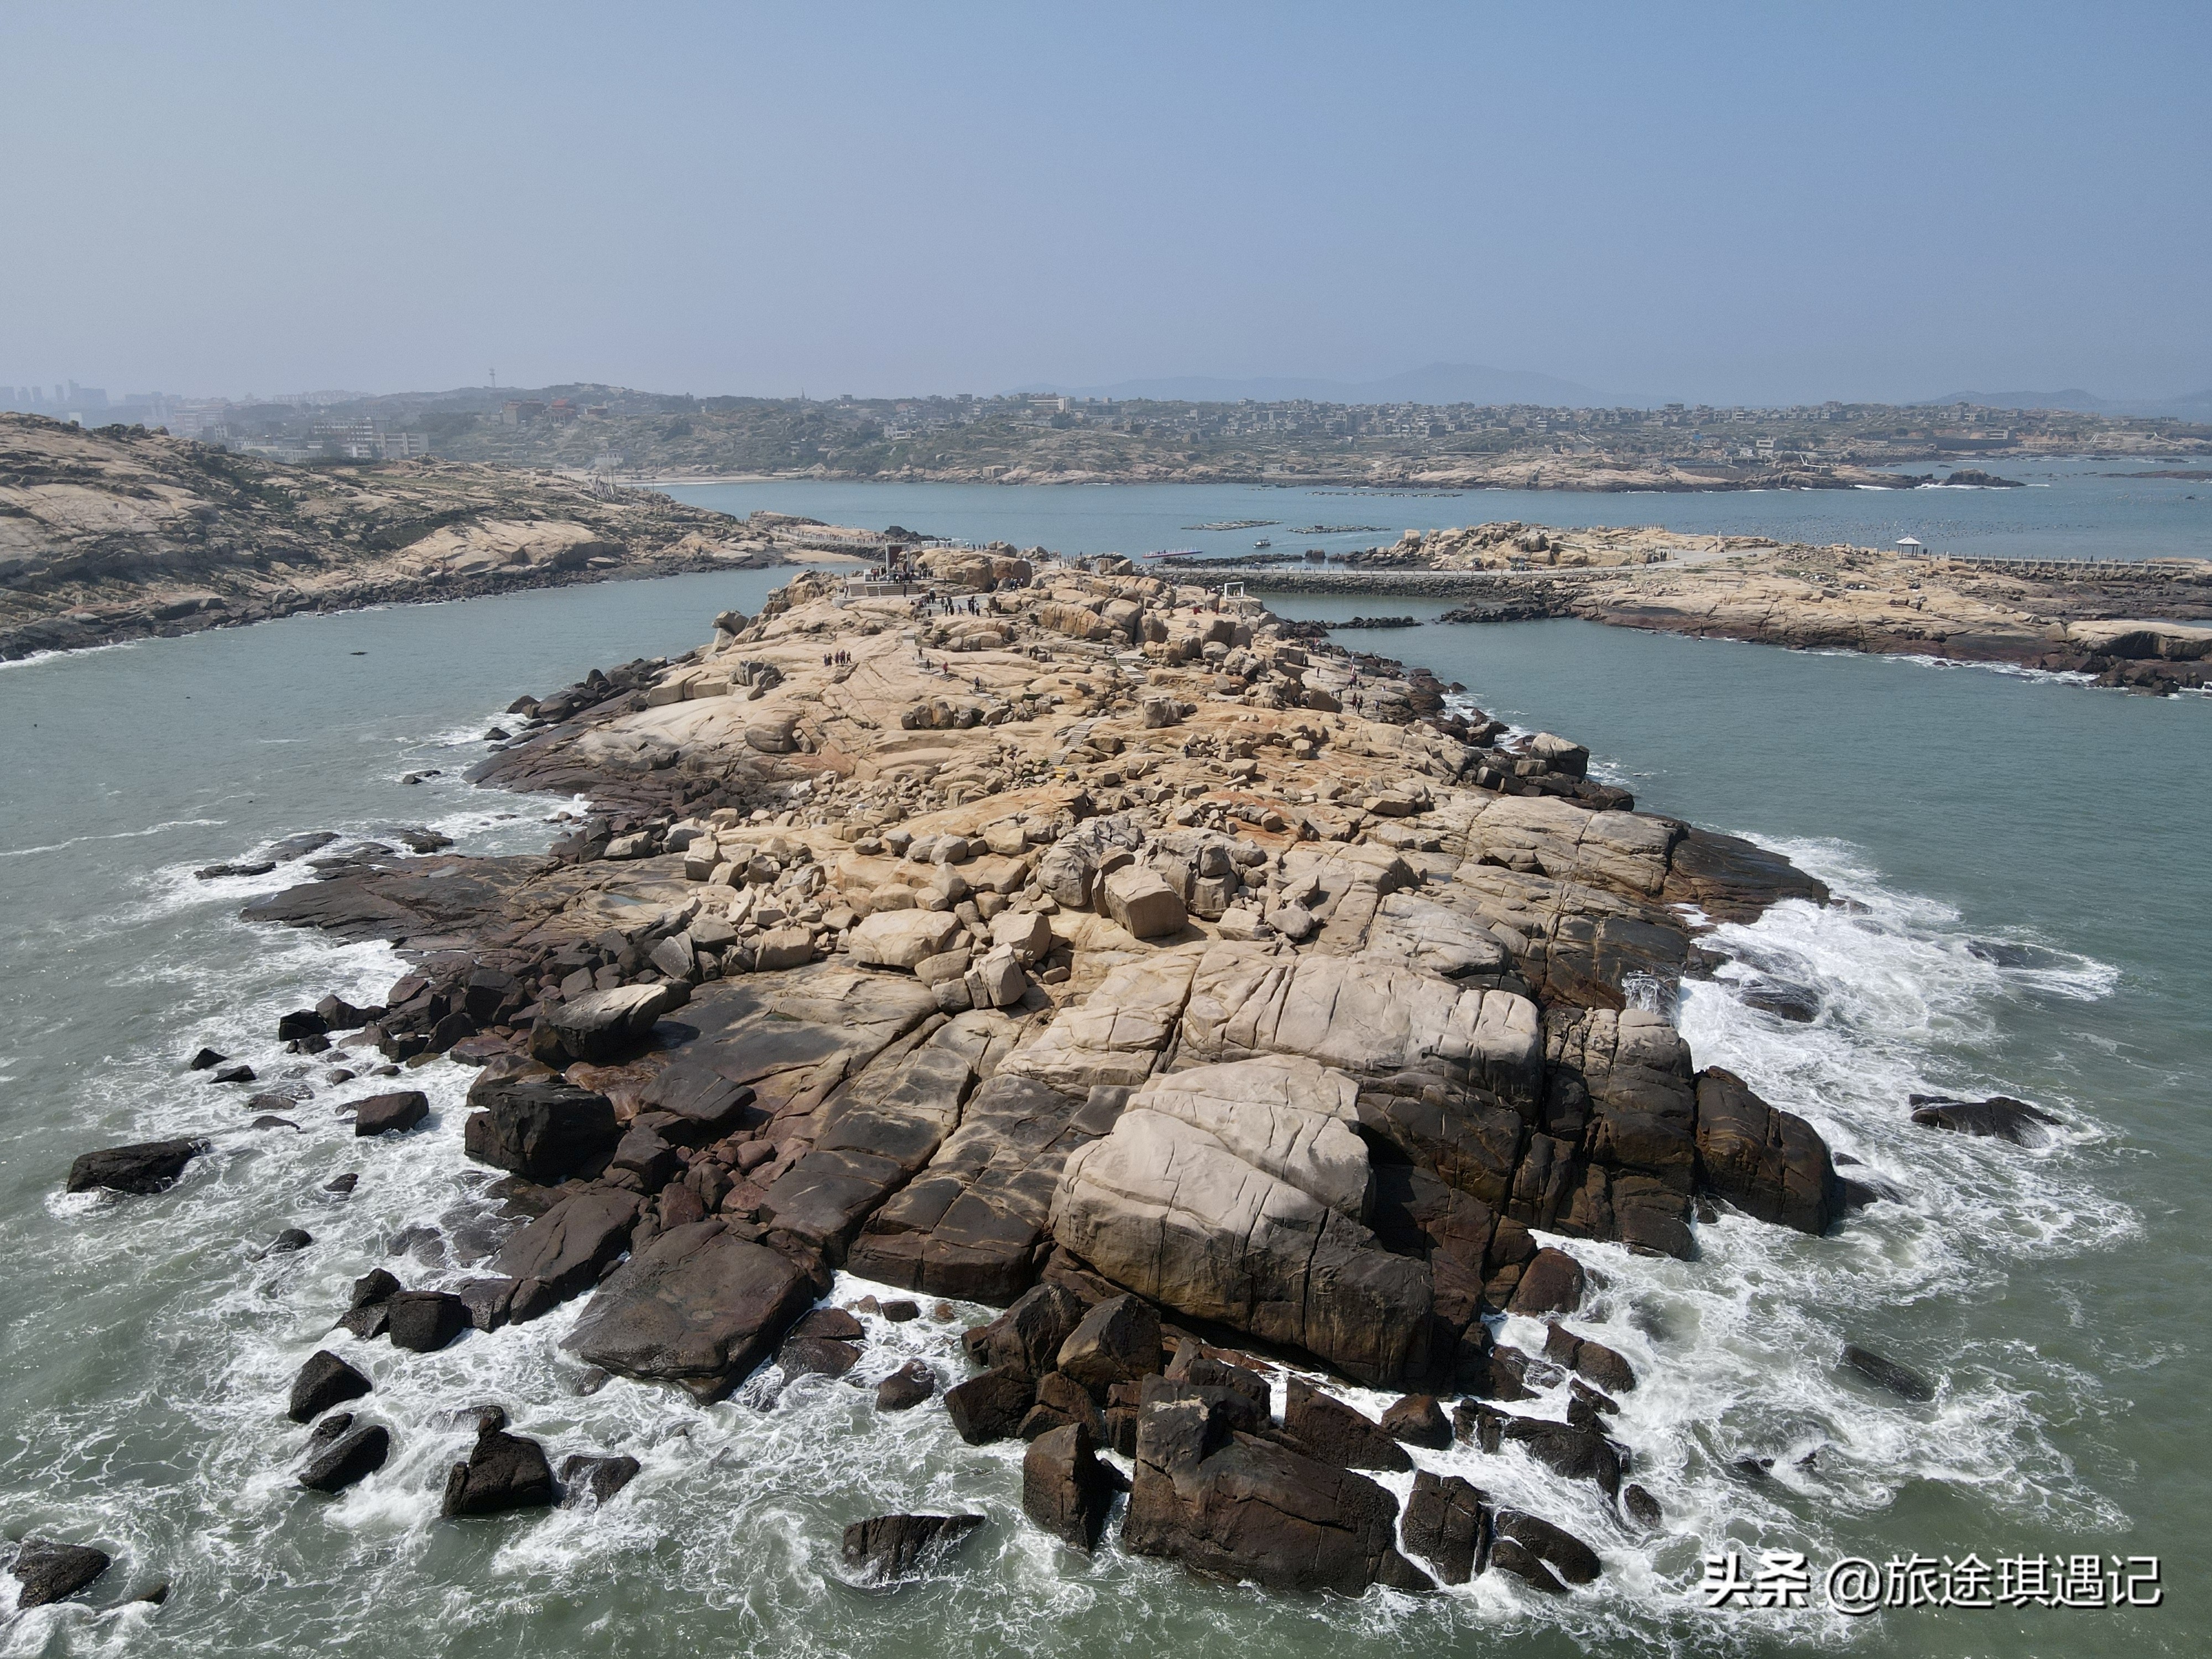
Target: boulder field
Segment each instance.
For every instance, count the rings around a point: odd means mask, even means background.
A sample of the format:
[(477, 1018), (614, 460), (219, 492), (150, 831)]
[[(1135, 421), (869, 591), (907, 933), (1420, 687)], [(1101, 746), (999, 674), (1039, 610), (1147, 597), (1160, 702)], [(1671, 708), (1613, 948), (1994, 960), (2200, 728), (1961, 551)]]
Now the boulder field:
[[(926, 554), (908, 589), (805, 574), (680, 660), (631, 665), (516, 708), (482, 781), (587, 795), (595, 805), (539, 857), (347, 855), (246, 915), (395, 945), (410, 968), (380, 1008), (305, 1011), (292, 1029), (361, 1065), (471, 1064), (467, 1155), (495, 1170), (503, 1234), (479, 1276), (413, 1291), (365, 1280), (343, 1323), (407, 1347), (436, 1346), (583, 1299), (563, 1346), (603, 1370), (719, 1400), (763, 1364), (842, 1375), (861, 1328), (821, 1304), (840, 1270), (918, 1294), (1006, 1308), (966, 1344), (975, 1372), (941, 1396), (964, 1437), (1029, 1441), (1020, 1480), (1028, 1514), (1073, 1548), (1096, 1547), (1126, 1486), (1121, 1546), (1287, 1589), (1421, 1589), (1495, 1566), (1558, 1594), (1600, 1571), (1591, 1544), (1424, 1469), (1409, 1511), (1364, 1470), (1405, 1470), (1453, 1441), (1519, 1449), (1643, 1517), (1662, 1512), (1601, 1422), (1636, 1377), (1625, 1358), (1570, 1324), (1587, 1287), (1577, 1240), (1688, 1259), (1713, 1204), (1817, 1236), (1869, 1194), (1841, 1178), (1815, 1129), (1694, 1058), (1661, 1008), (1681, 978), (1716, 965), (1701, 929), (1826, 892), (1760, 848), (1647, 813), (1587, 775), (1587, 750), (1547, 733), (1519, 743), (1423, 672), (1316, 642), (1260, 609), (1096, 560), (1085, 566), (966, 551)], [(553, 1500), (545, 1461), (489, 1429), (476, 1463), (454, 1468), (449, 1514)], [(292, 1408), (320, 1411), (367, 1386), (325, 1352)], [(173, 1179), (183, 1146), (117, 1162), (118, 1185)], [(1328, 1392), (1331, 1378), (1404, 1396), (1377, 1422)], [(1497, 1340), (1507, 1311), (1553, 1320), (1540, 1355)], [(912, 1411), (939, 1391), (927, 1371), (884, 1384), (883, 1408)], [(1567, 1423), (1504, 1410), (1572, 1377)], [(856, 1523), (855, 1563), (904, 1561)]]

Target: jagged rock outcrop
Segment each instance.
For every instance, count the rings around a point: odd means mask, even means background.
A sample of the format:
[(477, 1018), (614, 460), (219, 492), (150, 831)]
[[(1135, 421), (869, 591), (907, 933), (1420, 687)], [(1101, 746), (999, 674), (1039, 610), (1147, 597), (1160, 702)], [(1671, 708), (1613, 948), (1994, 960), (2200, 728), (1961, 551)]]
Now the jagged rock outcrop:
[(1146, 1405), (1138, 1424), (1134, 1475), (1121, 1542), (1132, 1553), (1171, 1557), (1195, 1569), (1234, 1579), (1250, 1579), (1278, 1589), (1358, 1595), (1375, 1582), (1407, 1591), (1433, 1589), (1432, 1582), (1395, 1548), (1397, 1504), (1387, 1490), (1366, 1478), (1225, 1425), (1206, 1400), (1183, 1398)]

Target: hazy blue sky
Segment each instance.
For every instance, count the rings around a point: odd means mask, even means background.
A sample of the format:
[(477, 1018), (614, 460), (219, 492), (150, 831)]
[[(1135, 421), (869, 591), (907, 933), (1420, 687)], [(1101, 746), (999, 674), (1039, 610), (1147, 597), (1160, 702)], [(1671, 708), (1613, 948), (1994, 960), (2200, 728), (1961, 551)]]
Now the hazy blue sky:
[(2170, 396), (2212, 385), (2212, 3), (2160, 6), (1224, 6), (0, 5), (0, 384), (74, 379), (118, 391), (383, 390), (592, 380), (696, 393), (971, 391), (1168, 374), (1378, 376), (1440, 359), (1543, 371), (1613, 392), (1749, 402), (2084, 386), (2108, 396)]

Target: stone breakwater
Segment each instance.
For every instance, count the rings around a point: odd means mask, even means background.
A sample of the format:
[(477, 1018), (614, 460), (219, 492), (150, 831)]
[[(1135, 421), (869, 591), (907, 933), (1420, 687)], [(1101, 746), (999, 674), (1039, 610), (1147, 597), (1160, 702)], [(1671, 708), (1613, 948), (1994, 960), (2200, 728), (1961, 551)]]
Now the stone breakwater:
[(1441, 620), (1472, 623), (1572, 617), (1613, 625), (1814, 649), (1917, 655), (2087, 674), (2106, 685), (2166, 694), (2212, 684), (2212, 562), (2178, 559), (2124, 562), (1908, 557), (1850, 546), (1777, 545), (1740, 538), (1692, 538), (1658, 531), (1559, 532), (1515, 524), (1430, 533), (1363, 556), (1358, 568), (1329, 572), (1274, 568), (1231, 571), (1255, 592), (1383, 595), (1459, 601)]
[[(411, 1133), (427, 1109), (406, 1075), (432, 1064), (476, 1066), (464, 1145), (487, 1179), (438, 1225), (469, 1232), (480, 1272), (413, 1285), (368, 1270), (334, 1326), (419, 1352), (582, 1302), (562, 1345), (597, 1370), (720, 1400), (763, 1367), (844, 1376), (866, 1329), (832, 1295), (838, 1274), (1006, 1310), (968, 1333), (961, 1376), (916, 1362), (878, 1385), (877, 1410), (944, 1409), (965, 1441), (1024, 1440), (1021, 1504), (1033, 1522), (1075, 1548), (1097, 1548), (1119, 1504), (1121, 1547), (1285, 1589), (1419, 1589), (1492, 1570), (1560, 1595), (1667, 1528), (1668, 1504), (1608, 1425), (1635, 1370), (1574, 1323), (1590, 1282), (1578, 1240), (1688, 1260), (1718, 1206), (1820, 1236), (1880, 1195), (1842, 1176), (1813, 1127), (1696, 1060), (1663, 1013), (1674, 985), (1716, 965), (1703, 930), (1826, 892), (1777, 856), (1664, 817), (1586, 778), (1586, 750), (1551, 733), (1513, 744), (1419, 670), (1304, 641), (1267, 612), (1126, 570), (939, 552), (925, 595), (870, 595), (810, 573), (682, 659), (627, 664), (516, 708), (481, 781), (586, 795), (592, 808), (544, 856), (340, 855), (246, 915), (396, 945), (410, 969), (375, 1007), (331, 998), (287, 1016), (277, 1035), (337, 1075), (385, 1074), (389, 1091), (356, 1104), (356, 1133)], [(636, 1465), (613, 1455), (548, 1462), (495, 1411), (443, 1491), (449, 1516), (612, 1498)], [(283, 1409), (309, 1430), (299, 1478), (324, 1492), (378, 1478), (406, 1423), (380, 1420), (369, 1379), (328, 1352), (303, 1369)], [(1594, 1483), (1613, 1520), (1593, 1540), (1420, 1462), (1453, 1443), (1522, 1449), (1563, 1482)], [(843, 1548), (854, 1571), (895, 1576), (958, 1544), (965, 1517), (855, 1516)], [(191, 1139), (86, 1153), (72, 1188), (154, 1190), (198, 1155)], [(1400, 1395), (1374, 1417), (1330, 1393), (1330, 1378)], [(1547, 1322), (1539, 1352), (1498, 1340), (1506, 1311)], [(858, 1310), (908, 1319), (922, 1302), (894, 1297)], [(1407, 1503), (1370, 1474), (1414, 1471)]]

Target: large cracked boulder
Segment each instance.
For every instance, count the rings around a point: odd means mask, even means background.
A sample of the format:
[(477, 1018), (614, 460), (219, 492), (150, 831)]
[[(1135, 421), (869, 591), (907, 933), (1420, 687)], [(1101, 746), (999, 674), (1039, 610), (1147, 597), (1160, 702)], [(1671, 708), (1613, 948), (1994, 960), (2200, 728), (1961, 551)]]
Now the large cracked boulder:
[[(1323, 1200), (1249, 1162), (1207, 1131), (1180, 1117), (1132, 1104), (1106, 1137), (1070, 1155), (1052, 1205), (1052, 1230), (1056, 1240), (1111, 1280), (1170, 1309), (1307, 1351), (1357, 1378), (1380, 1386), (1401, 1381), (1425, 1365), (1432, 1286), (1426, 1265), (1385, 1252), (1370, 1231)], [(1328, 1164), (1331, 1196), (1364, 1188), (1342, 1178), (1347, 1171)], [(1299, 1137), (1270, 1131), (1258, 1139), (1295, 1149)]]
[(1103, 1401), (1112, 1385), (1138, 1382), (1161, 1370), (1163, 1354), (1161, 1323), (1156, 1308), (1138, 1296), (1124, 1295), (1103, 1301), (1087, 1310), (1057, 1352), (1055, 1368), (1086, 1389), (1095, 1401)]
[(1382, 1428), (1351, 1407), (1293, 1376), (1286, 1382), (1284, 1430), (1311, 1454), (1343, 1468), (1401, 1472), (1413, 1467), (1403, 1447)]
[(958, 918), (947, 911), (908, 909), (878, 911), (863, 919), (848, 938), (851, 959), (861, 964), (911, 970), (921, 961), (946, 951), (963, 928)]
[(1433, 1583), (1395, 1549), (1397, 1504), (1388, 1490), (1363, 1476), (1220, 1425), (1208, 1402), (1200, 1399), (1162, 1400), (1144, 1406), (1137, 1426), (1135, 1473), (1121, 1541), (1132, 1553), (1174, 1558), (1199, 1571), (1292, 1592), (1332, 1591), (1354, 1596), (1376, 1582), (1404, 1590), (1433, 1589)]
[(578, 1060), (596, 1064), (623, 1059), (644, 1041), (661, 1016), (688, 1001), (690, 988), (681, 981), (652, 985), (631, 985), (590, 993), (554, 1008), (544, 1017), (568, 1053)]
[(1841, 1219), (1846, 1208), (1844, 1187), (1824, 1141), (1804, 1119), (1766, 1104), (1735, 1075), (1717, 1068), (1700, 1073), (1696, 1080), (1698, 1164), (1707, 1189), (1757, 1218), (1816, 1235), (1826, 1232)]
[(1406, 1553), (1429, 1561), (1442, 1583), (1465, 1583), (1486, 1565), (1491, 1540), (1492, 1511), (1484, 1492), (1461, 1476), (1443, 1476), (1426, 1469), (1417, 1471), (1402, 1521), (1401, 1540)]
[(1373, 1188), (1367, 1148), (1357, 1132), (1358, 1086), (1354, 1079), (1299, 1056), (1271, 1054), (1249, 1060), (1201, 1066), (1152, 1079), (1131, 1098), (1130, 1108), (1158, 1112), (1202, 1130), (1251, 1166), (1288, 1183), (1353, 1220), (1366, 1219)]
[(1188, 921), (1183, 899), (1160, 874), (1149, 866), (1131, 864), (1107, 874), (1099, 886), (1103, 910), (1135, 939), (1143, 939), (1170, 936), (1181, 932)]
[(1639, 1010), (1553, 1009), (1545, 1018), (1547, 1065), (1544, 1102), (1507, 1207), (1514, 1219), (1577, 1237), (1621, 1240), (1640, 1252), (1686, 1257), (1693, 1248), (1688, 1224), (1692, 1194), (1696, 1183), (1696, 1097), (1688, 1047), (1663, 1016)]
[(720, 1218), (672, 1227), (635, 1254), (602, 1284), (562, 1345), (585, 1360), (629, 1377), (676, 1382), (703, 1401), (720, 1398), (761, 1364), (812, 1299), (811, 1282), (793, 1261), (776, 1250), (730, 1233)]
[(1194, 1060), (1230, 1060), (1269, 1053), (1301, 1054), (1363, 1080), (1424, 1073), (1453, 1096), (1472, 1088), (1507, 1102), (1534, 1103), (1542, 1085), (1543, 1044), (1537, 1009), (1528, 999), (1510, 991), (1468, 988), (1425, 972), (1363, 958), (1310, 955), (1277, 956), (1248, 945), (1222, 944), (1206, 950), (1196, 968), (1181, 1023), (1185, 1051)]
[(464, 1126), (465, 1149), (470, 1158), (547, 1185), (575, 1175), (598, 1175), (617, 1143), (622, 1133), (611, 1103), (605, 1095), (574, 1085), (559, 1075), (542, 1069), (523, 1074), (489, 1068), (469, 1089), (470, 1115)]
[(1085, 1000), (1061, 1011), (1048, 1027), (1008, 1057), (1001, 1069), (1032, 1078), (1057, 1090), (1080, 1091), (1100, 1086), (1131, 1087), (1148, 1079), (1176, 1030), (1200, 958), (1188, 951), (1175, 951), (1114, 967)]
[(1095, 1547), (1120, 1485), (1117, 1472), (1097, 1458), (1091, 1430), (1079, 1422), (1049, 1430), (1031, 1442), (1024, 1457), (1022, 1498), (1024, 1511), (1032, 1522), (1073, 1548), (1088, 1553)]

